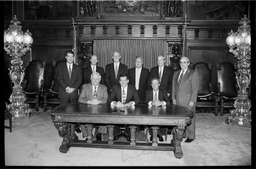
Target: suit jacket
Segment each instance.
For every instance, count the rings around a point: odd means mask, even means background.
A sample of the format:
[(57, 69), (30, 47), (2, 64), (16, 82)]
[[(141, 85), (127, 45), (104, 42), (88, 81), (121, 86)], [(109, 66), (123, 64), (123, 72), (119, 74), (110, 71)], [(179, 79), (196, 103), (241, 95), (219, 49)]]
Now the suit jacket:
[[(83, 76), (82, 74), (83, 78), (83, 84), (87, 84), (91, 83), (90, 77), (91, 77), (92, 72), (91, 65), (88, 66), (83, 69)], [(96, 67), (96, 72), (97, 72), (101, 75), (101, 79), (100, 84), (105, 84), (104, 75), (104, 68), (97, 66)]]
[[(129, 103), (130, 101), (134, 101), (135, 103), (136, 104), (140, 102), (140, 99), (136, 89), (133, 85), (128, 84), (127, 95), (126, 102), (124, 103)], [(115, 85), (112, 90), (108, 99), (108, 100), (109, 105), (112, 101), (122, 101), (121, 86), (122, 85)]]
[(128, 70), (127, 65), (120, 63), (119, 66), (117, 77), (117, 79), (115, 78), (114, 63), (109, 63), (111, 64), (106, 65), (105, 74), (105, 82), (107, 87), (109, 91), (114, 87), (112, 86), (119, 85), (119, 78), (120, 74), (124, 74), (123, 73), (127, 74), (128, 72)]
[[(90, 84), (86, 84), (82, 85), (82, 89), (80, 94), (78, 102), (83, 103), (88, 103), (86, 102), (93, 99), (93, 87), (91, 83)], [(101, 101), (101, 104), (107, 103), (108, 96), (107, 87), (105, 85), (99, 84), (98, 88), (97, 89), (97, 96), (96, 98)]]
[[(158, 98), (160, 101), (165, 101), (166, 103), (166, 105), (170, 105), (170, 102), (166, 92), (162, 91), (164, 90), (159, 89)], [(147, 104), (151, 101), (153, 101), (153, 96), (154, 98), (153, 93), (153, 89), (148, 90), (146, 92), (145, 103)]]
[(69, 77), (67, 66), (66, 62), (65, 62), (58, 64), (57, 73), (57, 80), (59, 84), (59, 98), (64, 98), (69, 97), (69, 95), (65, 90), (68, 86), (74, 88), (75, 88), (75, 92), (74, 90), (73, 93), (70, 93), (76, 97), (78, 97), (78, 88), (80, 87), (82, 80), (81, 67), (75, 64), (73, 64), (73, 66), (71, 76), (71, 80)]
[[(138, 93), (140, 97), (140, 102), (144, 102), (145, 98), (145, 93), (146, 91), (149, 87), (148, 79), (149, 75), (149, 70), (145, 68), (142, 67), (142, 68), (139, 81), (139, 86)], [(129, 84), (133, 85), (134, 87), (135, 85), (135, 79), (136, 81), (135, 72), (135, 68), (130, 68), (128, 71), (129, 80)]]
[[(173, 73), (173, 69), (169, 67), (165, 66), (164, 67), (164, 68), (161, 81), (159, 89), (161, 89), (165, 91), (170, 94), (172, 93), (172, 85)], [(159, 78), (159, 66), (155, 66), (157, 67), (153, 67), (150, 72), (150, 76), (149, 80), (151, 81), (155, 76), (155, 78)]]
[(178, 77), (181, 71), (181, 70), (175, 72), (173, 77), (172, 94), (172, 99), (177, 101), (178, 106), (179, 105), (188, 107), (188, 105), (190, 101), (195, 102), (197, 101), (198, 90), (199, 86), (199, 78), (197, 72), (189, 68), (188, 68), (181, 81), (181, 83), (178, 82)]

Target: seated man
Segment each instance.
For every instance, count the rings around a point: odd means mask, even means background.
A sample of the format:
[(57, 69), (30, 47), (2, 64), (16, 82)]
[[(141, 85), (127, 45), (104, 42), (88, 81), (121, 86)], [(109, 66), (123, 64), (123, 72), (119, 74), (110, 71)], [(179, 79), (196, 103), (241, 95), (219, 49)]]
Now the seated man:
[[(154, 77), (151, 81), (151, 83), (152, 89), (146, 91), (145, 103), (147, 103), (149, 107), (150, 106), (155, 106), (157, 107), (162, 106), (162, 107), (170, 104), (169, 99), (166, 92), (165, 92), (161, 89), (159, 89), (160, 83), (159, 79), (155, 78)], [(159, 137), (159, 141), (163, 141), (162, 132), (166, 130), (166, 128), (160, 128), (157, 135)], [(151, 134), (150, 140), (152, 141), (152, 130), (150, 130), (150, 134)]]
[[(105, 85), (99, 84), (101, 80), (101, 75), (97, 72), (93, 72), (90, 79), (91, 81), (91, 83), (82, 85), (82, 89), (79, 98), (78, 102), (81, 103), (95, 105), (101, 104), (105, 104), (107, 103), (108, 95), (107, 88)], [(100, 135), (97, 135), (97, 131), (99, 133), (107, 133), (107, 129), (106, 126), (99, 126), (98, 130), (96, 131), (94, 135), (98, 137), (96, 138), (99, 140), (101, 140)], [(87, 131), (85, 127), (85, 125), (81, 125), (81, 128), (84, 136), (87, 136)]]
[[(121, 74), (119, 78), (119, 81), (120, 85), (115, 85), (112, 90), (108, 99), (108, 104), (109, 102), (111, 106), (122, 107), (128, 107), (133, 106), (138, 103), (139, 103), (140, 99), (136, 89), (133, 85), (128, 84), (129, 82), (128, 75), (126, 74)], [(117, 127), (117, 125), (114, 129), (114, 140), (118, 140), (120, 136), (125, 136), (128, 141), (130, 138), (130, 132), (128, 127), (127, 129), (126, 127), (125, 132), (120, 132), (120, 127)]]

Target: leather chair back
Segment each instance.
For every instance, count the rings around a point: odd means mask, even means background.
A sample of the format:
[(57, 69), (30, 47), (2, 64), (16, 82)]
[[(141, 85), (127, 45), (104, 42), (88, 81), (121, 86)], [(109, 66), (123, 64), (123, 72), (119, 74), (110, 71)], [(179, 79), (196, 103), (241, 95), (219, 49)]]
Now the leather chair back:
[(42, 74), (43, 76), (43, 65), (41, 61), (37, 60), (32, 60), (34, 61), (31, 61), (25, 71), (25, 75), (24, 80), (26, 81), (24, 89), (24, 91), (29, 92), (38, 92), (41, 86), (41, 83), (43, 79)]
[(198, 72), (199, 80), (199, 86), (198, 95), (205, 95), (211, 93), (210, 82), (211, 84), (211, 71), (208, 65), (207, 64), (207, 63), (202, 62), (198, 62), (193, 66), (194, 70)]
[(51, 86), (54, 76), (54, 67), (52, 63), (48, 62), (47, 62), (44, 67), (44, 87), (43, 85), (44, 91), (48, 90)]
[(218, 86), (220, 94), (229, 97), (235, 97), (237, 96), (236, 81), (236, 76), (234, 67), (232, 63), (227, 62), (223, 62), (217, 66), (217, 76), (219, 87)]

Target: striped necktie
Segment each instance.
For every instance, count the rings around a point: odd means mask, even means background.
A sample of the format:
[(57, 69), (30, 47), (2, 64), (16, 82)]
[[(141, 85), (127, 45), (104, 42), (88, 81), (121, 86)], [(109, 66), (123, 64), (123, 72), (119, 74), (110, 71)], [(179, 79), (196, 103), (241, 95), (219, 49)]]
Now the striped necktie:
[(158, 92), (154, 91), (154, 97), (153, 101), (159, 100), (157, 98), (157, 93)]
[(122, 103), (124, 104), (126, 101), (126, 96), (125, 89), (123, 87), (122, 94)]
[(93, 97), (95, 100), (97, 97), (97, 88), (98, 87), (94, 86), (94, 90)]
[(182, 70), (182, 71), (179, 78), (178, 82), (181, 83), (181, 81), (184, 75), (184, 70)]
[(71, 69), (71, 65), (69, 64), (68, 72), (69, 74), (69, 78), (71, 79), (72, 70)]

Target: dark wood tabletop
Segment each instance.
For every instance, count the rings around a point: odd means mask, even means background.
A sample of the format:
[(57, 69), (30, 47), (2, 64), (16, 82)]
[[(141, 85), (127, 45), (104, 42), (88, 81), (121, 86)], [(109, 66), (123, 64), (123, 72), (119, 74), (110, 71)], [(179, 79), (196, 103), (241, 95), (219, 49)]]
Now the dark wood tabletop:
[(96, 105), (91, 105), (78, 103), (76, 104), (69, 104), (65, 106), (59, 106), (52, 110), (52, 115), (54, 115), (56, 121), (60, 121), (75, 122), (84, 122), (88, 123), (89, 122), (98, 123), (121, 124), (141, 124), (143, 125), (148, 124), (155, 125), (153, 124), (162, 125), (170, 125), (173, 121), (176, 125), (177, 122), (178, 124), (180, 119), (189, 119), (193, 117), (193, 112), (187, 108), (182, 106), (173, 105), (162, 107), (149, 106), (145, 104), (139, 104), (135, 106), (127, 108), (122, 108), (112, 107), (106, 104)]

